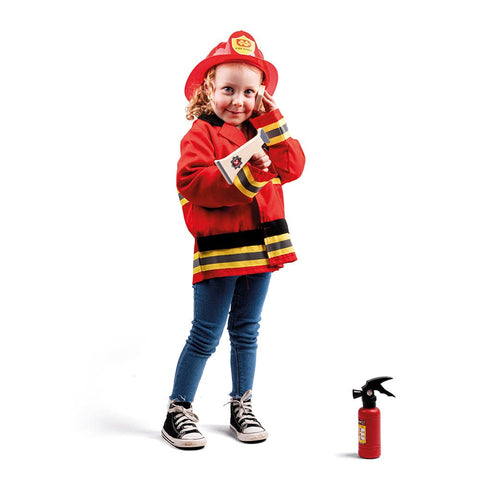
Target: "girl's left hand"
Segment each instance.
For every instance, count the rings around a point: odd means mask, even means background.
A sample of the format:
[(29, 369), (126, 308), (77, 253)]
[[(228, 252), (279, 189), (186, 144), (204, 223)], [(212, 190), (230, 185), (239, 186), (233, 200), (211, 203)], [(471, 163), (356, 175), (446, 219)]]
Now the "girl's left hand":
[(269, 112), (274, 110), (278, 108), (277, 107), (275, 101), (272, 96), (266, 91), (264, 92), (263, 101), (263, 105), (264, 107), (266, 112)]

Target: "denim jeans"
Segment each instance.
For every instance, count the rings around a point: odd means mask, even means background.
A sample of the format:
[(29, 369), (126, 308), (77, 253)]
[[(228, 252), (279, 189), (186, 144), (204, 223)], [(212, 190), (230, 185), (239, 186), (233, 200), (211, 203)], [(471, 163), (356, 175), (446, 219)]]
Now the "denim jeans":
[(234, 398), (240, 398), (247, 390), (252, 389), (256, 363), (257, 339), (262, 310), (270, 280), (271, 272), (258, 274), (208, 279), (194, 285), (194, 317), (190, 334), (179, 358), (175, 374), (173, 391), (170, 400), (193, 402), (195, 394), (207, 361), (216, 350), (228, 318), (228, 327), (231, 349), (231, 362), (232, 388), (230, 395)]

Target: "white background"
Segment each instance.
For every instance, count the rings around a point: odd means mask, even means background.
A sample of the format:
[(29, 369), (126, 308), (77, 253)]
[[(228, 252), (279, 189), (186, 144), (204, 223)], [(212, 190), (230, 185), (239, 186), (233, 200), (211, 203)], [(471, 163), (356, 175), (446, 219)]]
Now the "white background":
[[(279, 474), (304, 478), (418, 478), (442, 473), (464, 479), (475, 478), (479, 426), (478, 337), (480, 271), (479, 188), (480, 35), (477, 2), (460, 0), (199, 2), (121, 1), (17, 1), (3, 2), (0, 11), (0, 213), (1, 243), (0, 422), (2, 478), (158, 479), (173, 475), (182, 478), (278, 478)], [(308, 162), (303, 178), (285, 188), (287, 217), (299, 260), (274, 276), (263, 315), (255, 390), (256, 413), (271, 433), (268, 442), (253, 446), (238, 443), (228, 434), (229, 351), (226, 337), (207, 366), (194, 406), (209, 444), (202, 452), (178, 452), (160, 438), (176, 362), (189, 330), (192, 307), (191, 268), (193, 243), (184, 225), (174, 180), (180, 139), (190, 126), (184, 117), (183, 83), (193, 67), (216, 45), (238, 29), (249, 31), (281, 75), (275, 97), (293, 136), (301, 140)], [(356, 458), (356, 417), (360, 402), (351, 398), (351, 389), (380, 374), (394, 377), (385, 385), (397, 398), (381, 396), (383, 451), (382, 458), (370, 462)]]

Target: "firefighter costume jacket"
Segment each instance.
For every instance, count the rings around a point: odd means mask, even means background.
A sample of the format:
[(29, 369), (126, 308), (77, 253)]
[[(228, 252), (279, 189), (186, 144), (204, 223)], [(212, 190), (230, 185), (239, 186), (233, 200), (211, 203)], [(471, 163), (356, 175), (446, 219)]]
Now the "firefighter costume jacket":
[[(181, 141), (181, 155), (177, 168), (177, 187), (186, 225), (195, 239), (193, 270), (193, 283), (216, 277), (232, 276), (273, 271), (296, 259), (284, 213), (282, 185), (300, 177), (304, 168), (305, 157), (299, 142), (291, 137), (285, 120), (278, 109), (249, 120), (251, 131), (247, 139), (241, 130), (223, 121), (215, 115), (201, 115)], [(246, 162), (231, 185), (227, 184), (213, 160), (224, 158), (256, 134), (256, 130), (262, 127), (269, 137), (268, 154), (272, 163), (267, 173)]]

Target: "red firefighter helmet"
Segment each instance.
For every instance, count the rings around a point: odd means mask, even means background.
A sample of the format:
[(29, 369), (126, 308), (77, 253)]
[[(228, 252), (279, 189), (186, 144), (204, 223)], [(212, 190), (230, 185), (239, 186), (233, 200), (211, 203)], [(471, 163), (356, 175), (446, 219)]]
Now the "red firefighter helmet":
[(264, 72), (265, 77), (263, 82), (268, 93), (273, 94), (277, 85), (278, 79), (278, 75), (277, 70), (274, 65), (264, 59), (264, 57), (253, 37), (248, 33), (244, 31), (237, 31), (230, 36), (227, 42), (223, 42), (217, 45), (209, 54), (209, 55), (196, 66), (188, 77), (185, 87), (185, 95), (188, 100), (191, 99), (197, 87), (202, 84), (206, 73), (212, 67), (223, 63), (234, 62), (239, 62), (248, 63), (255, 66)]

